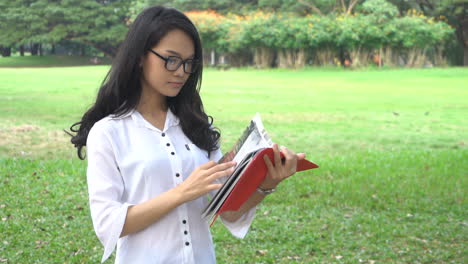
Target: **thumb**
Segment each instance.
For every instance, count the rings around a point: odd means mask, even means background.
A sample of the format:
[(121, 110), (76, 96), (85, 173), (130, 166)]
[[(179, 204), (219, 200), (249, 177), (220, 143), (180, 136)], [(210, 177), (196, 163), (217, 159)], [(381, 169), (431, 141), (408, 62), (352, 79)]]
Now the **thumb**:
[(296, 155), (298, 160), (302, 160), (305, 159), (305, 155), (306, 157), (305, 153), (297, 153)]

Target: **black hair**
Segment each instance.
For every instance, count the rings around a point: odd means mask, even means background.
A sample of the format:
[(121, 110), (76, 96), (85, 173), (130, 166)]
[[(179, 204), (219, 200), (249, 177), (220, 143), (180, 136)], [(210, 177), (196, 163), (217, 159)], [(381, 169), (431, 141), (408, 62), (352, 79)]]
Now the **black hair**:
[(163, 38), (169, 32), (176, 29), (181, 30), (192, 38), (195, 48), (195, 60), (201, 63), (195, 72), (191, 73), (178, 95), (174, 97), (167, 97), (168, 108), (179, 118), (181, 127), (185, 135), (196, 145), (209, 153), (218, 148), (220, 131), (212, 127), (213, 118), (205, 113), (199, 93), (202, 79), (203, 61), (202, 47), (197, 29), (187, 16), (173, 8), (155, 6), (143, 10), (137, 17), (130, 27), (124, 41), (120, 46), (109, 71), (103, 81), (97, 95), (96, 102), (85, 112), (80, 121), (73, 124), (69, 129), (73, 132), (71, 142), (77, 148), (78, 158), (84, 159), (83, 150), (90, 130), (97, 121), (109, 115), (121, 116), (136, 108), (140, 100), (142, 89), (140, 78), (142, 74), (141, 61), (145, 54)]

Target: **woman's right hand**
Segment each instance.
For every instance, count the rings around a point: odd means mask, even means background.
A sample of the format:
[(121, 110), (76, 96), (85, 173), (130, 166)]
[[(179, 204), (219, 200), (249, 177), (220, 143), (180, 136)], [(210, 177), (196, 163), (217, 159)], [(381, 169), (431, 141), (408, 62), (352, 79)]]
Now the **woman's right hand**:
[(196, 199), (201, 196), (206, 194), (211, 191), (221, 188), (222, 184), (213, 183), (218, 179), (230, 175), (234, 170), (234, 166), (237, 164), (233, 161), (219, 164), (213, 161), (210, 161), (201, 165), (194, 170), (189, 177), (175, 188), (180, 194), (185, 203), (186, 202)]

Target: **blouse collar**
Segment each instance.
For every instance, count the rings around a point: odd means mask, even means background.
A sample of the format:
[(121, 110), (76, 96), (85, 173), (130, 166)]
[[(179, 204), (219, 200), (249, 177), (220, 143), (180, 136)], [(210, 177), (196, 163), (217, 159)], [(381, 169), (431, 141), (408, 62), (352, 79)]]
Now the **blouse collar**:
[[(138, 127), (145, 127), (149, 129), (154, 130), (161, 131), (161, 130), (157, 128), (149, 122), (135, 109), (129, 113), (129, 114), (135, 123)], [(166, 131), (168, 129), (173, 126), (177, 126), (179, 123), (179, 118), (174, 115), (170, 109), (168, 109), (165, 122), (164, 128), (162, 132)]]

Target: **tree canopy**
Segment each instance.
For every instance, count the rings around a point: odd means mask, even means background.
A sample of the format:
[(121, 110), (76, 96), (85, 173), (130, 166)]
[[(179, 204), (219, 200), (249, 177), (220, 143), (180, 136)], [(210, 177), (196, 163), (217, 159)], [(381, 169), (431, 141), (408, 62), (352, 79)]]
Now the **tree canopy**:
[(30, 43), (45, 43), (54, 44), (64, 41), (70, 41), (91, 46), (107, 55), (112, 56), (115, 54), (118, 45), (125, 35), (130, 15), (130, 9), (132, 2), (123, 0), (69, 0), (61, 1), (39, 0), (13, 0), (6, 2), (4, 0), (0, 7), (2, 11), (0, 14), (0, 31), (2, 35), (0, 39), (0, 46), (9, 47), (22, 45)]
[[(0, 35), (0, 48), (17, 48), (26, 45), (34, 46), (41, 43), (51, 45), (63, 43), (74, 43), (84, 46), (90, 47), (111, 57), (116, 53), (119, 44), (123, 39), (132, 20), (142, 9), (148, 6), (157, 4), (175, 7), (185, 12), (205, 10), (209, 10), (222, 15), (237, 15), (246, 16), (260, 10), (267, 13), (284, 14), (294, 14), (300, 17), (313, 16), (343, 15), (348, 16), (357, 13), (366, 13), (372, 12), (377, 20), (385, 19), (378, 14), (390, 4), (393, 12), (380, 14), (387, 17), (406, 16), (412, 12), (418, 12), (427, 17), (431, 17), (438, 21), (444, 21), (454, 28), (452, 45), (458, 46), (464, 53), (464, 64), (468, 66), (468, 0), (379, 0), (380, 2), (372, 0), (60, 0), (14, 0), (8, 1), (2, 0), (0, 4)], [(215, 38), (224, 32), (210, 32), (205, 38)], [(299, 30), (294, 25), (289, 30)]]

